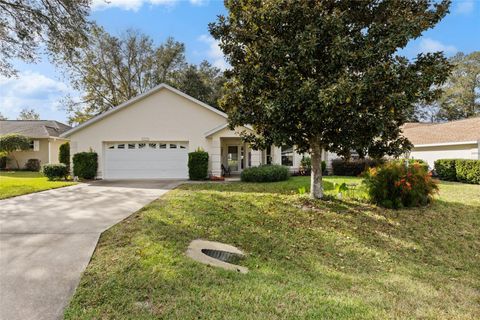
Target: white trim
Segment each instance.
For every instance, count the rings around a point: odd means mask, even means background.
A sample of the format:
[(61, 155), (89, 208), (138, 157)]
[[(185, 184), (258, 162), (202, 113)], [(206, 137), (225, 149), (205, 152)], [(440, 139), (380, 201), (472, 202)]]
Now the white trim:
[(163, 83), (159, 85), (146, 92), (127, 101), (112, 109), (94, 117), (83, 123), (61, 134), (60, 137), (67, 137), (76, 132), (102, 119), (147, 97), (163, 89), (167, 89), (207, 109), (227, 119), (227, 114), (196, 99), (166, 84)]
[[(204, 133), (206, 139), (218, 132), (228, 127), (229, 124), (227, 123), (225, 123), (210, 130)], [(249, 125), (245, 125), (241, 127), (243, 127), (249, 130), (253, 131), (253, 128)]]
[(440, 143), (426, 144), (422, 144), (414, 145), (414, 148), (421, 147), (425, 147), (444, 146), (450, 146), (459, 145), (476, 144), (480, 142), (478, 141), (463, 141), (461, 142), (454, 142)]

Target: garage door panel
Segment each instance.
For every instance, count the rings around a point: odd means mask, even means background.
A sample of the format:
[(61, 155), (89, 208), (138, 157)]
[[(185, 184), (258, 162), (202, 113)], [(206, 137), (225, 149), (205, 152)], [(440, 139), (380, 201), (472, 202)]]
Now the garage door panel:
[[(187, 166), (188, 158), (188, 143), (184, 142), (161, 142), (161, 144), (177, 144), (177, 148), (158, 149), (159, 142), (152, 142), (157, 148), (150, 148), (148, 145), (142, 148), (138, 148), (138, 142), (120, 142), (113, 144), (107, 144), (108, 147), (105, 151), (105, 179), (142, 179), (175, 178), (184, 179), (188, 178), (188, 170)], [(134, 145), (135, 149), (128, 149), (129, 144)], [(186, 146), (180, 149), (179, 145)], [(117, 148), (123, 145), (124, 148)]]

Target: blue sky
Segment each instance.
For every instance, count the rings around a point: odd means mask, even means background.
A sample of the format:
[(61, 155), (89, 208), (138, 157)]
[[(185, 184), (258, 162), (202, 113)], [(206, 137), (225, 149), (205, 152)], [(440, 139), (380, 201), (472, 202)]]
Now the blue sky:
[[(103, 26), (111, 34), (118, 35), (130, 27), (150, 35), (158, 44), (170, 36), (185, 43), (187, 60), (192, 63), (198, 63), (205, 59), (222, 69), (227, 66), (217, 45), (208, 32), (208, 23), (216, 20), (217, 15), (226, 13), (222, 1), (210, 0), (111, 0), (107, 3), (103, 0), (93, 0), (91, 19)], [(79, 95), (69, 85), (68, 81), (59, 70), (49, 63), (47, 58), (36, 64), (27, 64), (17, 61), (16, 66), (20, 72), (18, 78), (0, 78), (0, 112), (10, 119), (15, 119), (23, 107), (33, 108), (40, 114), (42, 119), (66, 120), (67, 116), (61, 105), (61, 98), (67, 94)], [(459, 51), (467, 53), (480, 50), (480, 0), (454, 0), (450, 14), (433, 29), (426, 31), (420, 38), (412, 41), (401, 53), (411, 58), (420, 52), (443, 51), (448, 57)]]

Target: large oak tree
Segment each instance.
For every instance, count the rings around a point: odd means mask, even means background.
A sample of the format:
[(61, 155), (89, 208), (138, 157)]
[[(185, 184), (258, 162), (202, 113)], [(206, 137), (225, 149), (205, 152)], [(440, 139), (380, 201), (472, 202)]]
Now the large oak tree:
[(88, 26), (87, 18), (90, 8), (90, 0), (0, 0), (0, 75), (9, 76), (15, 75), (16, 71), (12, 63), (14, 59), (20, 59), (27, 62), (36, 62), (39, 53), (38, 49), (43, 45), (51, 53), (55, 55), (59, 53), (68, 54), (76, 48), (86, 37)]
[(361, 155), (379, 156), (400, 154), (412, 144), (401, 135), (400, 127), (411, 114), (415, 104), (421, 101), (430, 101), (439, 94), (433, 88), (444, 82), (449, 70), (449, 64), (441, 53), (421, 54), (413, 61), (398, 55), (398, 50), (440, 21), (448, 12), (450, 1), (408, 0), (360, 1), (356, 0), (324, 1), (292, 0), (229, 0), (224, 3), (229, 13), (210, 25), (210, 33), (217, 39), (232, 69), (226, 73), (228, 79), (220, 105), (227, 110), (231, 127), (252, 124), (256, 134), (243, 133), (245, 140), (260, 148), (270, 145), (294, 144), (299, 152), (310, 151), (312, 159), (311, 195), (317, 199), (323, 196), (321, 176), (321, 149), (347, 156), (354, 149)]

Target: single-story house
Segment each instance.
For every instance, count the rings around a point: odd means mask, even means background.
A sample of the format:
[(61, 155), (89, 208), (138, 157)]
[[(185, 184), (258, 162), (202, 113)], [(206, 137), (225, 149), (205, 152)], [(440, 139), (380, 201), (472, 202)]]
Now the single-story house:
[[(18, 151), (13, 154), (19, 164), (20, 168), (23, 168), (29, 159), (38, 159), (41, 164), (54, 163), (58, 163), (59, 146), (69, 140), (59, 136), (71, 128), (71, 127), (58, 121), (50, 120), (0, 120), (0, 136), (10, 134), (21, 134), (31, 139), (30, 150)], [(7, 168), (16, 168), (16, 163), (11, 158), (7, 164)]]
[(105, 179), (138, 179), (159, 178), (182, 179), (188, 178), (188, 152), (202, 149), (209, 153), (209, 173), (219, 177), (222, 173), (222, 166), (230, 169), (232, 173), (239, 173), (245, 168), (269, 163), (286, 165), (295, 171), (300, 165), (302, 155), (295, 152), (293, 146), (273, 147), (263, 150), (253, 150), (248, 144), (243, 142), (239, 134), (243, 130), (252, 130), (247, 126), (233, 130), (228, 127), (227, 114), (165, 84), (162, 84), (138, 96), (63, 133), (60, 137), (70, 139), (71, 154), (92, 150), (98, 153), (98, 168), (97, 177)]
[(427, 161), (431, 169), (434, 167), (434, 162), (439, 159), (480, 159), (480, 117), (466, 119), (442, 123), (408, 123), (403, 126), (403, 135), (409, 139), (414, 146), (409, 154), (409, 158), (420, 159)]

